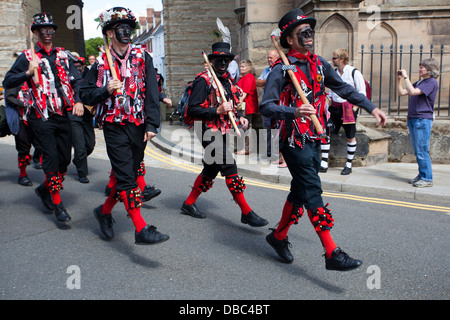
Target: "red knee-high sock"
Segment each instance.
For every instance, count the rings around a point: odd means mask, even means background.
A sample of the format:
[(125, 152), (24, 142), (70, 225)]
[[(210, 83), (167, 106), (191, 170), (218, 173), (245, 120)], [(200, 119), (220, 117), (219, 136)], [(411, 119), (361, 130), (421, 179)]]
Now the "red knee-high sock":
[(191, 191), (188, 197), (185, 201), (186, 205), (190, 205), (194, 204), (202, 192), (201, 188), (200, 187), (202, 183), (203, 179), (203, 175), (199, 174), (196, 179), (193, 186)]
[(20, 169), (19, 176), (20, 178), (26, 176), (27, 176), (26, 166), (20, 166), (19, 164), (19, 171)]
[(147, 224), (143, 218), (140, 211), (140, 207), (136, 207), (131, 204), (129, 200), (130, 200), (127, 194), (127, 191), (120, 191), (120, 197), (122, 201), (123, 201), (128, 214), (132, 221), (135, 227), (137, 232), (139, 233)]
[(227, 176), (225, 180), (228, 187), (235, 201), (239, 206), (242, 212), (242, 214), (247, 215), (251, 210), (251, 209), (247, 202), (243, 193), (245, 186), (242, 179), (239, 178), (237, 174), (234, 175), (228, 176)]
[[(320, 239), (325, 250), (325, 257), (330, 258), (333, 251), (337, 246), (332, 238), (329, 230), (317, 231), (316, 229), (316, 232)], [(308, 209), (307, 211), (310, 220), (312, 224), (313, 222), (312, 211)]]
[(52, 198), (53, 203), (56, 205), (60, 203), (61, 203), (60, 192), (58, 191), (54, 191), (50, 193)]
[(108, 181), (107, 188), (112, 188), (114, 184), (115, 185), (116, 183), (116, 179), (114, 174), (113, 173), (112, 169), (111, 168), (109, 183)]
[(115, 184), (113, 184), (112, 187), (110, 195), (108, 196), (103, 205), (101, 210), (103, 214), (111, 214), (113, 207), (117, 204), (118, 200), (116, 197), (117, 190)]
[(141, 191), (144, 191), (144, 189), (146, 185), (146, 184), (145, 180), (144, 175), (138, 175), (136, 181), (136, 182), (138, 185)]
[(147, 225), (141, 214), (140, 209), (141, 208), (133, 208), (128, 210), (128, 214), (130, 217), (138, 233)]
[[(48, 191), (49, 189), (50, 194), (52, 198), (53, 203), (56, 205), (60, 203), (61, 203), (60, 192), (59, 190), (55, 189), (55, 187), (51, 188), (51, 183), (48, 179), (47, 173), (46, 175), (46, 179), (44, 183), (44, 187), (45, 186)], [(52, 176), (52, 179), (54, 179), (58, 180), (58, 176)], [(62, 189), (62, 181), (60, 181), (60, 186)], [(56, 182), (52, 182), (52, 184), (54, 183)], [(63, 177), (59, 178), (62, 179), (62, 178)]]
[(21, 158), (22, 157), (18, 157), (18, 165), (19, 171), (20, 169), (19, 176), (20, 178), (26, 176), (27, 176), (27, 174), (26, 167), (30, 164), (31, 158), (30, 154), (26, 156)]
[(279, 240), (284, 240), (287, 236), (288, 231), (291, 225), (291, 218), (293, 209), (293, 205), (287, 200), (286, 200), (282, 213), (282, 215), (279, 223), (274, 233), (274, 237)]

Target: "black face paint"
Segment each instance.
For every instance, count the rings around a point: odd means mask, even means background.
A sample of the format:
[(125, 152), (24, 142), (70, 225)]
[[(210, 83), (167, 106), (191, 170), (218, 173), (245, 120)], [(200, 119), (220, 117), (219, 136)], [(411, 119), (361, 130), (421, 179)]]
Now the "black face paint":
[(55, 32), (54, 28), (50, 27), (42, 27), (37, 30), (38, 34), (38, 37), (41, 42), (45, 44), (50, 44), (52, 43), (55, 36)]
[[(298, 43), (303, 47), (309, 51), (313, 50), (314, 37), (315, 31), (313, 30), (309, 27), (304, 27), (298, 31), (296, 35), (297, 37)], [(305, 43), (309, 41), (311, 42), (307, 43)]]
[(213, 65), (215, 70), (221, 75), (225, 73), (227, 71), (230, 60), (229, 58), (221, 57), (216, 57), (218, 58), (214, 58)]
[(122, 24), (124, 23), (117, 25), (118, 26), (114, 28), (115, 35), (118, 41), (119, 42), (123, 44), (127, 44), (129, 43), (131, 39), (131, 35), (132, 29), (128, 24)]

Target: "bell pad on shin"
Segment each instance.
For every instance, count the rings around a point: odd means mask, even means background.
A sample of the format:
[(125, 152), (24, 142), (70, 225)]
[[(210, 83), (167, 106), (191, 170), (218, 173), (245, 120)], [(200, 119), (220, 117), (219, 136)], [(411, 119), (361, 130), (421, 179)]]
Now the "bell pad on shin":
[(140, 176), (145, 176), (146, 173), (145, 164), (143, 161), (140, 164), (140, 166), (137, 172), (137, 175)]
[(323, 207), (320, 207), (315, 210), (311, 210), (311, 221), (316, 231), (322, 231), (329, 230), (333, 227), (334, 223), (334, 219), (332, 218), (331, 211), (327, 208), (328, 204)]
[(64, 176), (61, 174), (56, 174), (58, 175), (54, 175), (49, 178), (48, 179), (48, 189), (51, 193), (58, 192), (63, 189), (63, 185), (62, 183), (64, 180)]
[(236, 175), (237, 176), (235, 176), (231, 178), (227, 178), (227, 186), (231, 193), (239, 193), (243, 192), (246, 187), (243, 178)]
[(130, 209), (137, 208), (141, 207), (143, 198), (140, 188), (134, 188), (136, 189), (129, 190), (126, 192), (127, 196), (127, 202)]
[(206, 192), (210, 189), (211, 189), (214, 183), (214, 181), (212, 179), (205, 176), (202, 176), (202, 180), (200, 185), (199, 187), (202, 192)]
[(29, 154), (23, 157), (18, 157), (18, 167), (21, 168), (28, 166), (31, 162), (32, 156)]

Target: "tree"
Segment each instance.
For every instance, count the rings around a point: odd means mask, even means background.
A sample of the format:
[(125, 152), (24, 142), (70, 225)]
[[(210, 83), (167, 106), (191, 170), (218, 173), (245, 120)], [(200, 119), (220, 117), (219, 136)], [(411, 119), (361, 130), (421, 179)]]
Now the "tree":
[(98, 47), (101, 46), (103, 46), (104, 42), (103, 43), (103, 38), (99, 37), (95, 37), (97, 38), (91, 38), (85, 41), (85, 57), (87, 57), (92, 54), (93, 54), (97, 57), (99, 55), (99, 51)]

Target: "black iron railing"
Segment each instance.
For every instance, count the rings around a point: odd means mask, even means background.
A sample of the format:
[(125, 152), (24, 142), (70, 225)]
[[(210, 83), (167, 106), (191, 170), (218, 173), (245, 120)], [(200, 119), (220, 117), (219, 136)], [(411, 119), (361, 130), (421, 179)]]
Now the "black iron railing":
[[(361, 45), (361, 51), (360, 70), (364, 76), (370, 83), (372, 90), (371, 101), (390, 115), (406, 115), (409, 98), (398, 97), (397, 92), (397, 70), (404, 69), (409, 73), (410, 80), (414, 82), (419, 80), (418, 71), (420, 61), (427, 58), (435, 58), (439, 64), (440, 74), (438, 79), (439, 87), (434, 107), (435, 107), (435, 117), (446, 117), (450, 116), (449, 106), (450, 104), (450, 52), (444, 52), (444, 45), (441, 45), (439, 50), (435, 51), (434, 45), (430, 46), (429, 50), (424, 50), (424, 46), (420, 44), (418, 51), (411, 43), (409, 50), (402, 45), (399, 46), (398, 50), (391, 44), (387, 51), (382, 44), (378, 49), (373, 45), (370, 46), (370, 51), (365, 51), (365, 46)], [(369, 64), (368, 71), (366, 64)]]

